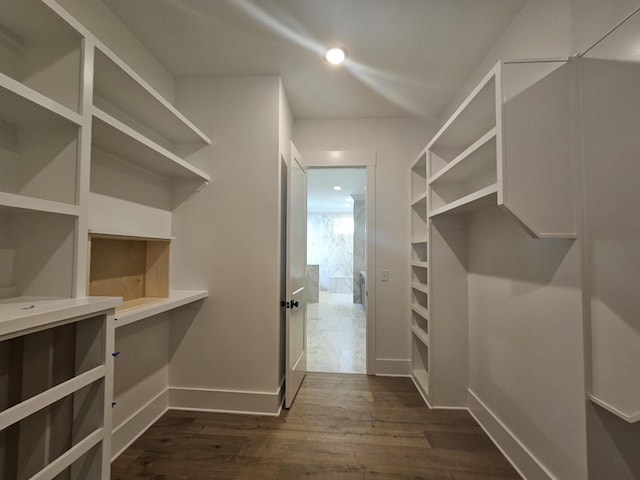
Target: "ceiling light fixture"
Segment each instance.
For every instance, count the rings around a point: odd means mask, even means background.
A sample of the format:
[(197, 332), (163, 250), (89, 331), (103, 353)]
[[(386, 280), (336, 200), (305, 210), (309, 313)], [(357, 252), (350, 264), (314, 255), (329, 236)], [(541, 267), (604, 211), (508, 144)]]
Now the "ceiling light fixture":
[(338, 191), (342, 190), (342, 187), (341, 186), (337, 186), (337, 185), (333, 187), (333, 190)]
[(325, 59), (330, 63), (334, 65), (338, 65), (344, 62), (347, 56), (347, 53), (345, 49), (341, 47), (332, 47), (327, 50), (325, 54)]

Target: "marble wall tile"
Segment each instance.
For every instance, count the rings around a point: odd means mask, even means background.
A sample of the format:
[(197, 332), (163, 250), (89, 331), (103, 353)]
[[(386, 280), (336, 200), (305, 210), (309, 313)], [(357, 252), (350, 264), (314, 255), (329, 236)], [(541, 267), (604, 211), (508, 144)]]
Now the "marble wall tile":
[(308, 298), (308, 302), (313, 303), (317, 303), (319, 300), (319, 265), (307, 265), (307, 280)]
[(317, 214), (309, 213), (307, 223), (308, 242), (307, 249), (307, 264), (319, 264), (319, 285), (321, 291), (331, 291), (335, 293), (352, 293), (353, 268), (353, 233), (342, 233), (336, 232), (336, 221), (353, 217), (347, 214)]

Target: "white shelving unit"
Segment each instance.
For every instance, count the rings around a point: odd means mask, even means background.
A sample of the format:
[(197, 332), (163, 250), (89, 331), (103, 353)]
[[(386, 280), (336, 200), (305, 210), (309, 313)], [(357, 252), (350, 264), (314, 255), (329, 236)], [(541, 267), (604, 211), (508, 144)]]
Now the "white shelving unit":
[[(496, 204), (509, 214), (535, 238), (573, 238), (576, 234), (573, 201), (571, 134), (570, 81), (569, 72), (565, 61), (497, 63), (428, 144), (429, 217), (451, 214), (467, 213)], [(542, 78), (532, 85), (521, 83), (516, 71), (533, 66), (541, 71), (532, 78)], [(543, 116), (546, 121), (536, 121)]]
[[(532, 236), (538, 238), (573, 238), (576, 234), (574, 211), (571, 116), (571, 76), (566, 60), (498, 62), (444, 124), (412, 166), (412, 240), (427, 235), (425, 252), (412, 243), (412, 327), (413, 347), (414, 379), (430, 404), (435, 407), (465, 407), (467, 400), (468, 356), (468, 314), (467, 215), (485, 208), (501, 208)], [(422, 203), (423, 191), (416, 186), (422, 185), (422, 165), (426, 165), (425, 183), (426, 201)], [(428, 218), (422, 223), (421, 210), (425, 206)], [(427, 281), (422, 282), (421, 272), (424, 268)]]
[(423, 395), (428, 398), (429, 381), (429, 351), (430, 347), (429, 332), (429, 288), (428, 275), (429, 269), (428, 246), (428, 224), (427, 169), (427, 153), (425, 149), (418, 157), (411, 166), (411, 186), (412, 202), (410, 206), (411, 218), (411, 279), (410, 283), (411, 293), (410, 301), (411, 307), (412, 356), (411, 367), (412, 378)]
[(110, 469), (112, 368), (113, 329), (109, 327), (119, 300), (111, 298), (57, 299), (20, 298), (0, 302), (0, 360), (5, 367), (0, 390), (0, 437), (3, 448), (0, 458), (1, 471), (9, 478), (58, 478), (61, 473), (66, 478), (108, 478)]
[[(14, 472), (16, 478), (54, 478), (62, 472), (70, 472), (71, 478), (108, 478), (111, 453), (111, 412), (115, 329), (133, 324), (140, 338), (164, 339), (164, 333), (142, 320), (207, 298), (205, 290), (170, 290), (168, 249), (160, 262), (164, 273), (150, 283), (148, 297), (112, 312), (123, 300), (84, 298), (89, 279), (88, 239), (90, 230), (106, 235), (143, 237), (156, 247), (159, 239), (170, 239), (172, 209), (209, 182), (209, 174), (189, 162), (190, 155), (211, 143), (208, 137), (113, 52), (53, 0), (7, 0), (2, 3), (0, 25), (0, 357), (19, 346), (34, 357), (17, 363), (12, 356), (8, 388), (4, 377), (0, 378), (0, 434), (4, 449), (0, 449), (0, 472)], [(123, 412), (143, 411), (151, 398), (143, 398), (150, 384), (146, 383), (136, 394), (123, 396)], [(94, 364), (90, 369), (77, 369), (69, 363), (88, 352)], [(26, 382), (20, 372), (39, 368), (36, 360), (51, 353), (51, 359)], [(16, 401), (15, 393), (33, 384), (42, 385), (41, 391)], [(149, 424), (139, 419), (126, 427), (127, 434), (136, 435)], [(121, 359), (114, 374), (125, 379), (132, 365)], [(63, 409), (64, 425), (47, 420), (53, 416), (52, 409)], [(50, 442), (49, 453), (37, 450)], [(118, 441), (128, 442), (132, 439), (119, 434)], [(59, 385), (52, 379), (68, 375)], [(29, 449), (36, 452), (32, 459), (25, 454)], [(147, 378), (125, 380), (144, 383)], [(117, 330), (126, 338), (128, 329)], [(153, 389), (167, 388), (155, 383)]]

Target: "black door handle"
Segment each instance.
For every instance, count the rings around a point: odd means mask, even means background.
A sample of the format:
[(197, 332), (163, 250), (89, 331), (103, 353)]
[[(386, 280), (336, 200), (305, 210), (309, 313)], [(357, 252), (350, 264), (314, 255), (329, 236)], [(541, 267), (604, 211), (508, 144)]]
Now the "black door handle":
[(280, 302), (280, 306), (284, 308), (290, 308), (290, 306), (289, 302), (287, 302), (283, 300)]
[(294, 308), (299, 306), (299, 302), (294, 300), (291, 300), (291, 308)]

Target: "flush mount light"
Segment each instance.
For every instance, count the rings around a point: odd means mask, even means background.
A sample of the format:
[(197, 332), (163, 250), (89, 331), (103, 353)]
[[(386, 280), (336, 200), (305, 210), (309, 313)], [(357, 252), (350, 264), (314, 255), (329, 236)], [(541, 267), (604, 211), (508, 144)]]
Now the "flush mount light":
[(325, 54), (325, 59), (330, 63), (336, 65), (343, 63), (347, 56), (346, 49), (339, 47), (332, 47), (327, 50)]
[(341, 186), (337, 186), (337, 185), (333, 187), (333, 190), (338, 191), (342, 190), (342, 187)]

